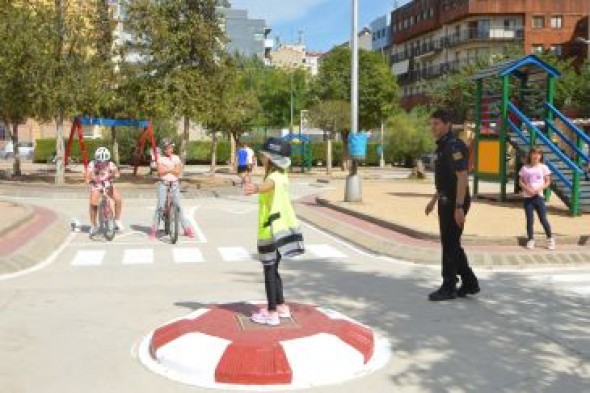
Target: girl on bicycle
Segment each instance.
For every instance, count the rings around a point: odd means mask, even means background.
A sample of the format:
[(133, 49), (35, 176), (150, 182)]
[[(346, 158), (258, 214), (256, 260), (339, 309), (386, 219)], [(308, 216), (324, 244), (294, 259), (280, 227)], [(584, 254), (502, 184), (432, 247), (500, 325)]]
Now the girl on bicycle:
[(86, 172), (86, 182), (90, 187), (90, 219), (91, 223), (90, 236), (94, 236), (98, 231), (97, 222), (97, 216), (98, 204), (101, 194), (102, 187), (108, 187), (109, 196), (115, 201), (115, 224), (118, 231), (123, 231), (124, 227), (121, 221), (122, 199), (121, 195), (111, 182), (115, 179), (119, 178), (120, 174), (119, 170), (115, 164), (109, 159), (111, 158), (110, 151), (105, 147), (99, 147), (95, 152), (94, 160), (89, 165)]
[(172, 188), (174, 202), (179, 209), (180, 221), (183, 228), (185, 236), (194, 238), (194, 231), (190, 223), (186, 218), (180, 205), (179, 186), (179, 177), (181, 173), (182, 164), (179, 156), (174, 154), (174, 144), (171, 139), (166, 138), (162, 142), (162, 150), (164, 154), (158, 157), (157, 164), (157, 170), (160, 180), (158, 183), (158, 198), (157, 207), (154, 215), (153, 222), (149, 232), (150, 239), (156, 239), (157, 227), (166, 200), (167, 188), (167, 183), (173, 183)]
[(245, 195), (259, 194), (258, 243), (259, 258), (263, 265), (267, 303), (267, 307), (252, 315), (251, 320), (256, 323), (275, 326), (280, 324), (280, 318), (290, 318), (290, 311), (284, 300), (282, 279), (277, 270), (282, 257), (293, 257), (304, 253), (303, 238), (290, 199), (287, 171), (290, 165), (291, 145), (279, 138), (268, 138), (264, 144), (261, 153), (261, 160), (265, 170), (265, 175), (263, 183), (259, 185), (245, 182), (244, 191)]
[(543, 196), (544, 190), (550, 186), (551, 182), (550, 178), (551, 172), (547, 166), (542, 163), (543, 154), (541, 150), (537, 148), (531, 148), (528, 154), (527, 164), (522, 167), (519, 173), (520, 179), (520, 185), (523, 190), (524, 196), (524, 206), (526, 217), (527, 234), (528, 238), (527, 245), (527, 249), (534, 249), (535, 245), (533, 225), (534, 225), (534, 210), (538, 215), (547, 237), (547, 247), (551, 250), (556, 249), (555, 240), (552, 234), (551, 227), (547, 218), (547, 210)]

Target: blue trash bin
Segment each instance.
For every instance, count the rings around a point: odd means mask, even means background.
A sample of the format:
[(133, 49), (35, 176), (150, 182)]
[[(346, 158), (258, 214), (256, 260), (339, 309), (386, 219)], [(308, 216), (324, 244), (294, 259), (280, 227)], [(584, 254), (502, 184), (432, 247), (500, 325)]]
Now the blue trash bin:
[(363, 161), (366, 159), (367, 151), (368, 134), (364, 131), (359, 133), (350, 133), (348, 137), (348, 149), (350, 157), (355, 160), (359, 161)]

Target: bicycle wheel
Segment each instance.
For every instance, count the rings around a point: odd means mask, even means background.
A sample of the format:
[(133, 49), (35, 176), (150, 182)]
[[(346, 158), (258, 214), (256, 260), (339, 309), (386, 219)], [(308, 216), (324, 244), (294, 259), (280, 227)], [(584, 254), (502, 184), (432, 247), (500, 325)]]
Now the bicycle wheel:
[(179, 234), (179, 210), (177, 206), (173, 203), (170, 207), (169, 214), (169, 232), (172, 244), (176, 244), (178, 240)]
[(110, 202), (105, 198), (101, 204), (102, 208), (101, 221), (101, 228), (103, 231), (105, 237), (108, 241), (112, 241), (114, 238), (116, 230), (115, 226), (115, 222), (114, 218), (113, 211), (110, 205)]

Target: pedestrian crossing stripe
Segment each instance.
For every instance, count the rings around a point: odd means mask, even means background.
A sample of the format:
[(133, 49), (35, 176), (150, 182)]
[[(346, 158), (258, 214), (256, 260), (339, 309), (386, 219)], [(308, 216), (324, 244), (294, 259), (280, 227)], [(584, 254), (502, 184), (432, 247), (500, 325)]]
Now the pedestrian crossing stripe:
[(319, 258), (347, 258), (347, 255), (335, 248), (329, 245), (323, 244), (313, 244), (309, 245), (306, 245), (306, 250), (309, 251)]
[(76, 266), (96, 266), (101, 265), (105, 255), (105, 250), (81, 250), (77, 252), (77, 253), (71, 264), (71, 265)]
[(252, 260), (254, 259), (252, 255), (245, 249), (241, 247), (218, 247), (218, 251), (224, 261), (231, 262), (241, 261)]
[(205, 262), (201, 251), (197, 248), (176, 248), (172, 250), (173, 252), (173, 258), (175, 263), (200, 263)]
[(123, 264), (126, 265), (133, 265), (152, 264), (154, 261), (154, 249), (129, 249), (124, 251)]
[[(121, 264), (127, 266), (156, 264), (156, 255), (158, 255), (158, 261), (162, 256), (161, 252), (156, 254), (157, 248), (134, 248), (123, 250), (123, 254), (120, 260)], [(203, 247), (199, 248), (195, 247), (175, 247), (170, 250), (166, 250), (163, 252), (171, 252), (171, 256), (161, 259), (168, 262), (171, 259), (174, 264), (193, 264), (206, 262), (203, 252)], [(100, 266), (104, 264), (107, 257), (107, 250), (103, 249), (81, 249), (76, 251), (70, 265), (76, 267), (85, 267)], [(210, 262), (234, 262), (257, 261), (257, 256), (244, 247), (217, 247), (216, 251), (219, 257), (214, 257), (209, 259)], [(299, 261), (323, 259), (338, 259), (347, 258), (348, 256), (334, 247), (326, 244), (311, 244), (306, 246), (306, 253), (296, 259)], [(113, 258), (109, 251), (108, 261), (118, 258)]]

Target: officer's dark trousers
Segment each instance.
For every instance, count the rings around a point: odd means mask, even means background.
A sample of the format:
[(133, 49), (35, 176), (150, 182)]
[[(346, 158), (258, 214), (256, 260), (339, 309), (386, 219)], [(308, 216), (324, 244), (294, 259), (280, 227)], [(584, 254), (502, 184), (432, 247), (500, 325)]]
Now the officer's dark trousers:
[[(442, 248), (442, 269), (443, 285), (446, 287), (454, 287), (457, 282), (457, 275), (461, 276), (462, 282), (469, 284), (478, 282), (468, 262), (467, 257), (461, 245), (461, 237), (463, 232), (463, 228), (458, 226), (454, 217), (455, 209), (454, 202), (450, 203), (446, 201), (439, 200), (438, 207), (439, 220)], [(465, 216), (469, 209), (470, 203), (466, 200), (465, 209)]]

